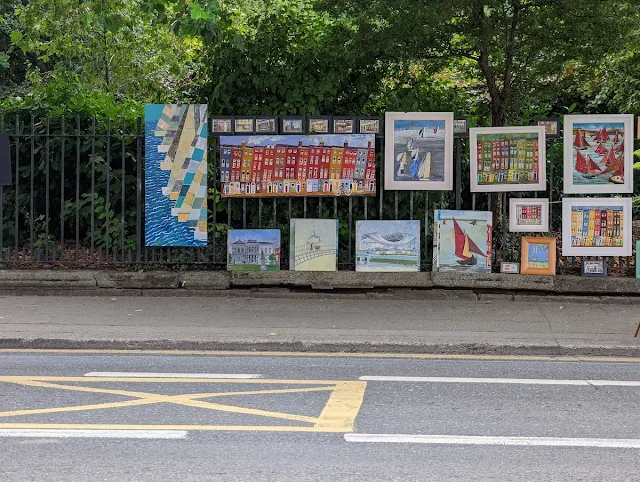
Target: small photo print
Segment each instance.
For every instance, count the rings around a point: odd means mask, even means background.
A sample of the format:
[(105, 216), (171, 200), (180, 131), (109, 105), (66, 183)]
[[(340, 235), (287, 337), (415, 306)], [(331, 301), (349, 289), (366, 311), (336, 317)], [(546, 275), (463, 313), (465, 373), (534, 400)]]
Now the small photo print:
[(463, 134), (467, 133), (468, 129), (467, 127), (468, 125), (468, 120), (466, 119), (454, 119), (453, 124), (453, 130), (454, 134)]
[(303, 133), (303, 119), (283, 119), (283, 133)]
[(276, 131), (276, 118), (271, 118), (267, 119), (256, 119), (256, 133), (272, 133)]
[(232, 119), (217, 119), (213, 118), (213, 133), (232, 133)]
[(309, 131), (313, 133), (329, 133), (329, 119), (309, 119)]
[(235, 133), (252, 133), (254, 130), (254, 120), (250, 118), (239, 118), (235, 120)]
[(342, 134), (353, 133), (354, 129), (354, 123), (353, 119), (334, 119), (334, 133), (338, 134)]
[(557, 136), (558, 134), (558, 122), (554, 120), (540, 120), (536, 122), (538, 126), (544, 127), (545, 131), (545, 134), (549, 136)]
[(377, 119), (361, 119), (359, 122), (359, 132), (361, 133), (376, 134), (380, 133), (380, 121)]

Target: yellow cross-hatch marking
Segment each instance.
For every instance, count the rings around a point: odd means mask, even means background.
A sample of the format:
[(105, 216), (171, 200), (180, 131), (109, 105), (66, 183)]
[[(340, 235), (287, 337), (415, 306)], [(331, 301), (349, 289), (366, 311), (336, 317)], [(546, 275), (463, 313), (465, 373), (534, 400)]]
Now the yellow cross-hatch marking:
[[(363, 402), (366, 381), (241, 379), (213, 379), (191, 378), (162, 379), (156, 378), (100, 377), (0, 376), (0, 383), (8, 383), (22, 386), (130, 397), (130, 400), (48, 408), (28, 409), (0, 412), (0, 429), (78, 429), (199, 430), (208, 431), (217, 430), (239, 431), (353, 432), (355, 419)], [(250, 415), (302, 423), (308, 426), (292, 425), (263, 426), (247, 425), (160, 425), (44, 423), (1, 423), (11, 417), (122, 408), (163, 403), (245, 415)], [(318, 392), (330, 392), (329, 398), (319, 416), (308, 416), (230, 405), (202, 400), (221, 397)], [(69, 385), (64, 383), (98, 382), (102, 383), (181, 384), (199, 384), (288, 385), (307, 385), (301, 388), (281, 388), (168, 395), (91, 386)]]

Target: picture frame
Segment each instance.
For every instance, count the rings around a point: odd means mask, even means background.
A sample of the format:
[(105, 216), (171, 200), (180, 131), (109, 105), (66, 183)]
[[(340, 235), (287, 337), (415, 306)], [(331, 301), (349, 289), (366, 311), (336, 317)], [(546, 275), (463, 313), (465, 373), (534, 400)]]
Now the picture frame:
[(535, 121), (537, 126), (545, 127), (545, 133), (546, 139), (556, 139), (562, 137), (561, 125), (560, 118), (554, 117), (548, 117), (544, 118), (536, 118)]
[(384, 120), (385, 137), (384, 180), (384, 188), (390, 190), (449, 191), (453, 190), (453, 126), (454, 116), (452, 112), (386, 112)]
[(280, 134), (303, 134), (305, 126), (305, 120), (304, 116), (288, 116), (281, 118), (280, 129)]
[(546, 191), (546, 141), (544, 127), (534, 126), (509, 127), (471, 128), (469, 132), (470, 142), (470, 192)]
[(312, 134), (330, 134), (332, 125), (332, 116), (309, 116), (307, 119), (307, 133)]
[(356, 119), (352, 117), (333, 117), (333, 130), (332, 128), (334, 134), (352, 134), (356, 132)]
[(581, 265), (581, 277), (607, 277), (607, 262), (603, 259), (583, 259)]
[(564, 156), (563, 165), (565, 194), (600, 194), (633, 193), (633, 114), (610, 114), (608, 115), (568, 115), (564, 117)]
[(235, 116), (234, 119), (234, 134), (253, 134), (255, 131), (255, 118), (252, 116)]
[(211, 118), (211, 134), (215, 136), (224, 135), (233, 135), (233, 116), (216, 116)]
[(549, 198), (509, 198), (509, 232), (549, 232)]
[[(632, 198), (565, 198), (563, 199), (562, 224), (562, 256), (632, 256), (632, 224), (631, 220)], [(600, 222), (595, 222), (598, 217)]]
[(278, 121), (277, 117), (273, 116), (256, 116), (255, 121), (255, 133), (259, 135), (264, 134), (278, 134)]
[(521, 267), (520, 274), (527, 275), (555, 275), (556, 271), (556, 238), (546, 237), (523, 236), (521, 239)]
[(469, 119), (464, 116), (455, 116), (454, 119), (453, 128), (454, 138), (469, 138)]
[(379, 117), (359, 117), (357, 120), (358, 133), (363, 134), (374, 134), (377, 138), (383, 134), (383, 119)]
[(513, 274), (519, 274), (520, 270), (520, 263), (514, 262), (501, 262), (500, 269), (500, 273)]

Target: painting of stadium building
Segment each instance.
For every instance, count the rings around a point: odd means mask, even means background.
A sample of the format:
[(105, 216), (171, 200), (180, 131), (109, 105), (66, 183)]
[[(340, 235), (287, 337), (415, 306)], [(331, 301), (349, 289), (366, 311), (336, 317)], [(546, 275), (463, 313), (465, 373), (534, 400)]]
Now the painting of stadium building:
[(223, 197), (331, 196), (344, 195), (374, 195), (376, 191), (375, 139), (372, 134), (325, 135), (220, 136), (220, 173)]
[(433, 271), (452, 271), (490, 273), (492, 264), (492, 213), (481, 211), (435, 210), (434, 215), (433, 262)]
[(369, 272), (390, 272), (419, 271), (420, 267), (420, 221), (367, 221), (356, 221), (356, 271)]
[(290, 226), (290, 270), (299, 271), (335, 271), (337, 267), (338, 233), (338, 220), (322, 219), (292, 219)]
[(145, 112), (145, 242), (146, 246), (178, 246), (191, 247), (206, 246), (207, 239), (207, 105), (146, 105)]
[(239, 229), (239, 230), (228, 230), (227, 269), (230, 271), (275, 271), (280, 269), (280, 229)]

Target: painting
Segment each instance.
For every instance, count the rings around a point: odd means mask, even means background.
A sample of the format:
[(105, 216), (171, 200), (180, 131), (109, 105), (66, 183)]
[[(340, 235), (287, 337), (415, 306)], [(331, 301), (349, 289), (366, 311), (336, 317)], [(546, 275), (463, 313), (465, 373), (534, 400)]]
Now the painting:
[(382, 133), (381, 124), (381, 118), (372, 118), (364, 117), (358, 119), (359, 133), (363, 133), (379, 135)]
[(385, 117), (385, 135), (386, 139), (385, 156), (385, 189), (394, 190), (453, 190), (453, 113), (398, 113), (386, 112)]
[(433, 265), (433, 271), (449, 271), (491, 273), (492, 259), (491, 249), (492, 245), (492, 213), (480, 211), (434, 210)]
[(237, 229), (239, 230), (228, 230), (227, 257), (227, 270), (232, 271), (276, 271), (280, 269), (280, 253), (281, 247), (280, 234), (280, 230), (276, 229)]
[(254, 132), (254, 119), (251, 117), (236, 117), (234, 120), (234, 129), (236, 134), (240, 134), (245, 133), (249, 134)]
[(581, 277), (607, 277), (607, 262), (603, 259), (583, 259), (581, 266)]
[(212, 120), (212, 134), (229, 134), (233, 133), (233, 121), (232, 117), (214, 117)]
[(562, 256), (632, 256), (631, 212), (632, 198), (568, 198), (564, 197), (563, 201)]
[(349, 134), (354, 133), (355, 121), (351, 118), (333, 118), (333, 130), (334, 134)]
[(207, 246), (207, 105), (148, 104), (145, 108), (145, 246), (177, 246), (192, 247)]
[(546, 190), (546, 165), (545, 132), (543, 127), (535, 126), (533, 127), (512, 127), (474, 128), (470, 129), (470, 150), (471, 192), (528, 191), (537, 191)]
[(289, 117), (281, 119), (282, 124), (281, 128), (281, 132), (285, 134), (302, 134), (304, 131), (304, 117)]
[(308, 117), (308, 132), (314, 134), (328, 134), (330, 131), (331, 122), (331, 118), (327, 116), (319, 116), (315, 117)]
[(521, 238), (521, 269), (520, 273), (526, 275), (555, 275), (556, 269), (556, 238), (528, 237), (525, 236)]
[(356, 222), (356, 271), (363, 272), (416, 272), (420, 270), (420, 221), (382, 221), (366, 220)]
[(518, 274), (520, 270), (520, 263), (514, 262), (501, 262), (500, 267), (500, 273), (513, 274)]
[(549, 232), (549, 199), (545, 198), (509, 198), (509, 232)]
[(564, 160), (564, 193), (598, 194), (603, 193), (633, 193), (633, 115), (565, 115)]
[(256, 125), (256, 134), (277, 134), (278, 130), (277, 120), (275, 117), (257, 117), (255, 121)]
[(467, 117), (457, 116), (454, 119), (453, 128), (454, 134), (454, 138), (464, 138), (468, 137), (469, 133), (469, 121)]
[(541, 118), (536, 120), (536, 125), (545, 128), (545, 135), (547, 139), (553, 139), (561, 137), (560, 126), (560, 118)]
[(375, 137), (371, 134), (356, 134), (346, 135), (328, 134), (324, 135), (275, 135), (253, 136), (220, 136), (220, 175), (223, 197), (333, 196), (344, 195), (376, 195)]
[(338, 220), (322, 219), (291, 219), (290, 230), (290, 249), (289, 258), (290, 270), (297, 271), (335, 271), (337, 267), (338, 233)]

